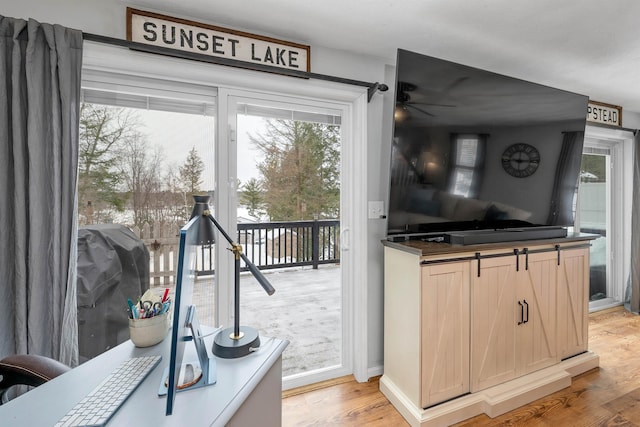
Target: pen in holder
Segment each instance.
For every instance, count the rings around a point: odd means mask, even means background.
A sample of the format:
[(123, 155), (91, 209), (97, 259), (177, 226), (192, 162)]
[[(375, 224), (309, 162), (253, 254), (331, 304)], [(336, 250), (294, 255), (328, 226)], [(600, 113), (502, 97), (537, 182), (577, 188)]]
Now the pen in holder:
[(139, 304), (134, 304), (129, 298), (128, 303), (130, 340), (138, 347), (146, 347), (154, 345), (162, 341), (165, 337), (169, 328), (170, 322), (170, 312), (171, 301), (168, 297), (168, 288), (164, 293), (162, 299), (155, 297), (147, 291), (140, 299)]

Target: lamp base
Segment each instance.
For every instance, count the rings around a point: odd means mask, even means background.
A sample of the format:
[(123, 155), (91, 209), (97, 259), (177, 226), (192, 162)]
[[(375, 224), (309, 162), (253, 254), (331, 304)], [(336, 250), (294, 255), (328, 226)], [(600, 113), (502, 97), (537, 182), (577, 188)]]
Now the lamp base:
[(229, 359), (243, 357), (258, 349), (260, 345), (260, 340), (258, 331), (253, 328), (245, 326), (240, 326), (240, 337), (234, 337), (234, 327), (228, 328), (221, 331), (215, 336), (212, 351), (215, 356)]

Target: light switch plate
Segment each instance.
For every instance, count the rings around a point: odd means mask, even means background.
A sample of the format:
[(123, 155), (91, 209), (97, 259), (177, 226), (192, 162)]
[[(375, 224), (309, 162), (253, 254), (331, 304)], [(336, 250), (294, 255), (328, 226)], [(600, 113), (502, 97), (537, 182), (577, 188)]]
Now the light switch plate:
[(385, 218), (384, 209), (384, 202), (382, 201), (369, 201), (368, 204), (368, 218), (371, 219), (380, 219)]

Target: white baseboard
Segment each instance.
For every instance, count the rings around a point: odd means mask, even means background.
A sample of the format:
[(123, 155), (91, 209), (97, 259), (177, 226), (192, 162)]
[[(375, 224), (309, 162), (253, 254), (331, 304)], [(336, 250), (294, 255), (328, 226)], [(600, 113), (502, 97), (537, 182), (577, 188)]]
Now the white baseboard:
[(453, 424), (483, 413), (493, 418), (569, 386), (573, 377), (594, 368), (599, 367), (599, 356), (591, 352), (587, 352), (563, 361), (555, 365), (489, 388), (481, 391), (463, 396), (426, 409), (417, 406), (394, 384), (393, 380), (384, 375), (380, 380), (380, 389), (412, 427), (433, 427)]

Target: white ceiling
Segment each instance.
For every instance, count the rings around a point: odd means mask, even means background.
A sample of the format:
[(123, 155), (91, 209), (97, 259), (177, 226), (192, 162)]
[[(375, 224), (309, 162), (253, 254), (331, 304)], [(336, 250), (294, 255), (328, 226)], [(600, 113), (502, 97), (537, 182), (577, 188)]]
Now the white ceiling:
[(397, 47), (587, 95), (593, 100), (619, 105), (630, 111), (640, 112), (640, 0), (333, 0), (311, 1), (289, 0), (236, 0), (226, 1), (196, 0), (137, 0), (136, 5), (192, 19), (311, 45), (320, 46), (381, 57), (394, 65)]

